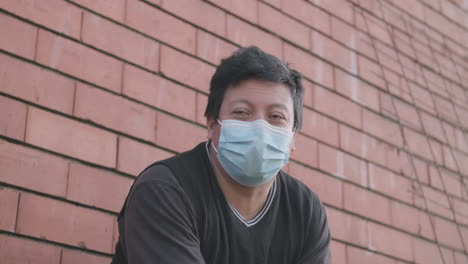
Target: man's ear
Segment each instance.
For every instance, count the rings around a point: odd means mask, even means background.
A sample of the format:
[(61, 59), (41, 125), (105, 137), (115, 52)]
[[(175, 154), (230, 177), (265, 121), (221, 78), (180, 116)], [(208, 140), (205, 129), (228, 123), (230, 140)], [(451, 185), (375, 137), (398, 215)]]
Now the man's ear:
[(211, 117), (208, 117), (207, 120), (207, 129), (208, 127), (207, 134), (207, 138), (210, 142), (211, 141), (214, 139), (214, 129), (217, 122), (215, 118)]
[(291, 152), (294, 152), (296, 148), (295, 146), (295, 142), (296, 134), (298, 132), (294, 132), (292, 137), (291, 144)]

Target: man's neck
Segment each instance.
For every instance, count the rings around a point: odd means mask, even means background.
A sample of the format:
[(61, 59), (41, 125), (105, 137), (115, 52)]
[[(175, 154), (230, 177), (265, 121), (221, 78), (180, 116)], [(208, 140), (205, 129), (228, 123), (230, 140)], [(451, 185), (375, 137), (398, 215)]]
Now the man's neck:
[(209, 145), (209, 153), (217, 181), (226, 199), (241, 215), (247, 221), (255, 217), (262, 209), (267, 199), (269, 192), (274, 181), (273, 179), (259, 186), (253, 187), (249, 187), (241, 185), (230, 177), (220, 164), (212, 144)]

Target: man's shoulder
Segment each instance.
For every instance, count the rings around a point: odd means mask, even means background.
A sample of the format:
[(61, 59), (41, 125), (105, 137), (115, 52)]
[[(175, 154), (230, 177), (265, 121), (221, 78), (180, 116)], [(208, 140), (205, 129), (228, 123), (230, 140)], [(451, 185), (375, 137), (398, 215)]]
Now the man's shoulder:
[(178, 168), (187, 166), (189, 167), (192, 162), (188, 161), (195, 156), (200, 156), (203, 149), (203, 143), (201, 143), (191, 150), (184, 152), (179, 153), (171, 157), (164, 160), (157, 161), (145, 168), (136, 179), (135, 185), (139, 185), (143, 183), (150, 182), (157, 182), (165, 184), (180, 186), (178, 180), (175, 174)]
[(282, 183), (282, 188), (284, 188), (284, 192), (288, 194), (288, 199), (297, 200), (294, 202), (298, 202), (307, 203), (311, 205), (309, 206), (320, 205), (321, 203), (320, 198), (311, 188), (301, 181), (294, 177), (282, 171), (281, 170), (280, 176)]

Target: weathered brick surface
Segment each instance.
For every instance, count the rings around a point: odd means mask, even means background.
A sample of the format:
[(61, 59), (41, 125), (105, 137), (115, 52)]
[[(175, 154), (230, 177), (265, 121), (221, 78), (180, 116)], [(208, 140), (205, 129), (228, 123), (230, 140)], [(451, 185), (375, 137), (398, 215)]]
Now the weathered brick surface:
[(468, 262), (468, 107), (468, 7), (462, 1), (440, 0), (377, 0), (100, 0), (32, 0), (24, 1), (0, 0), (0, 143), (0, 230), (0, 263), (108, 263), (118, 236), (116, 218), (133, 179), (149, 164), (193, 147), (207, 137), (205, 110), (210, 79), (220, 61), (241, 46), (256, 45), (287, 62), (304, 75), (304, 116), (302, 130), (295, 134), (295, 150), (284, 170), (305, 183), (320, 196), (326, 207), (333, 240), (331, 245), (334, 263), (355, 264), (445, 263), (464, 264)]

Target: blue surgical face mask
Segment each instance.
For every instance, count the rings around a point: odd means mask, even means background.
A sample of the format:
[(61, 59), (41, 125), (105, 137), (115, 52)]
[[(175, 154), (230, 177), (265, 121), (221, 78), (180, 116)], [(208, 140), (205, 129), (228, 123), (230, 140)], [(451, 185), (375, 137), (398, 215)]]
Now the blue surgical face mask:
[(224, 169), (234, 180), (243, 185), (248, 186), (257, 186), (262, 184), (273, 178), (279, 171), (289, 160), (289, 154), (293, 133), (286, 129), (271, 125), (262, 119), (250, 122), (235, 120), (225, 120), (221, 122), (221, 131), (218, 148), (216, 150), (218, 159)]

